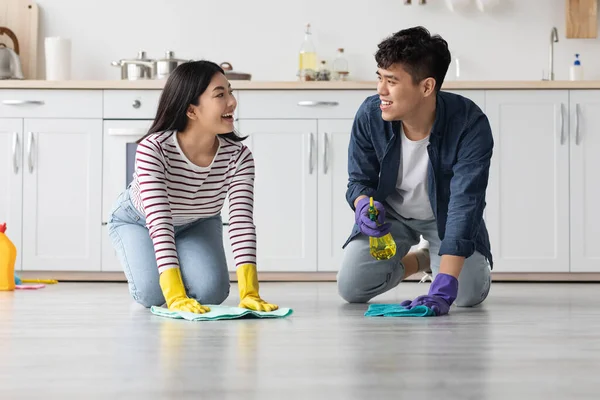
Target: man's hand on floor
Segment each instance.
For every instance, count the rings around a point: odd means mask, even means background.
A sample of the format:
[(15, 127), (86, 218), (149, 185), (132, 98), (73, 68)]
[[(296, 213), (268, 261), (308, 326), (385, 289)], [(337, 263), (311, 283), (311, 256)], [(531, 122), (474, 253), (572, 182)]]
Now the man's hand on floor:
[(436, 316), (439, 316), (448, 314), (450, 307), (456, 298), (458, 293), (458, 281), (454, 276), (446, 274), (438, 273), (431, 285), (428, 295), (422, 295), (413, 300), (405, 300), (399, 304), (409, 309), (419, 305), (423, 305), (429, 307), (435, 312)]

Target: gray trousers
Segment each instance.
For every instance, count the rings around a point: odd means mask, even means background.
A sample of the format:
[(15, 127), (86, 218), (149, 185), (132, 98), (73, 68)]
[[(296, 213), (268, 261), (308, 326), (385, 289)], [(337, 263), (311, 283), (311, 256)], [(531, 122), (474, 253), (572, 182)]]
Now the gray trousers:
[[(441, 257), (439, 255), (440, 241), (435, 220), (427, 220), (406, 219), (386, 209), (386, 222), (391, 222), (391, 233), (396, 243), (397, 249), (396, 255), (389, 260), (379, 261), (374, 259), (369, 253), (369, 238), (361, 233), (345, 246), (342, 264), (337, 276), (338, 292), (343, 299), (351, 303), (365, 303), (374, 297), (396, 287), (404, 277), (405, 270), (401, 260), (409, 251), (411, 247), (418, 244), (420, 240), (420, 235), (429, 242), (432, 274), (434, 278), (439, 271)], [(491, 270), (488, 262), (482, 254), (476, 251), (473, 255), (466, 259), (462, 270), (459, 276), (459, 287), (458, 294), (455, 304), (459, 306), (468, 307), (477, 305), (483, 302), (489, 293), (491, 282)]]

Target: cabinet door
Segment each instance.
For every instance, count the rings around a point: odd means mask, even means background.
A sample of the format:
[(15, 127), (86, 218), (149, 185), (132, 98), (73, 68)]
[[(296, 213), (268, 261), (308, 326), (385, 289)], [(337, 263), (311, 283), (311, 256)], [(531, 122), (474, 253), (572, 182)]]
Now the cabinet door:
[(100, 271), (101, 225), (102, 120), (82, 119), (26, 119), (24, 123), (25, 141), (24, 157), (23, 224), (23, 242), (27, 244), (23, 253), (23, 270)]
[(568, 92), (545, 90), (536, 91), (514, 90), (486, 91), (486, 113), (489, 118), (495, 141), (495, 145), (487, 197), (486, 222), (489, 230), (492, 250), (495, 262), (495, 272), (569, 272), (569, 151), (568, 128)]
[(15, 269), (21, 270), (22, 236), (22, 191), (23, 187), (22, 182), (23, 173), (22, 156), (23, 136), (22, 132), (23, 124), (23, 119), (0, 119), (0, 224), (6, 223), (7, 227), (6, 234), (15, 245), (17, 249), (17, 258), (15, 264)]
[(317, 207), (318, 227), (318, 271), (338, 271), (341, 263), (343, 254), (342, 246), (350, 234), (354, 223), (354, 213), (346, 201), (345, 195), (348, 182), (348, 148), (353, 119), (342, 119), (338, 120), (318, 120), (319, 139), (318, 203)]
[[(245, 142), (252, 152), (255, 162), (255, 173), (254, 217), (257, 233), (257, 268), (262, 271), (316, 271), (317, 261), (317, 124), (316, 120), (239, 120), (240, 135), (249, 136)], [(228, 258), (233, 261), (226, 226), (224, 230)], [(236, 269), (233, 263), (229, 268)]]
[(600, 230), (597, 225), (600, 220), (600, 187), (597, 174), (600, 169), (600, 108), (600, 91), (580, 91), (570, 91), (570, 110), (571, 116), (570, 143), (571, 213), (571, 272), (600, 272)]

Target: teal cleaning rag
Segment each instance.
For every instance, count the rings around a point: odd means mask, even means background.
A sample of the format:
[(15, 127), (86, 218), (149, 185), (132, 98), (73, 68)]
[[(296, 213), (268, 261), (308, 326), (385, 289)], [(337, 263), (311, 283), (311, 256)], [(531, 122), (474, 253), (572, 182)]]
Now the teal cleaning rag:
[(423, 305), (416, 306), (410, 309), (408, 309), (398, 304), (371, 304), (364, 315), (372, 317), (374, 316), (393, 317), (422, 317), (435, 316), (434, 311), (428, 307)]
[(172, 311), (162, 307), (152, 306), (150, 311), (154, 314), (159, 316), (177, 319), (183, 319), (191, 321), (207, 321), (226, 320), (244, 318), (281, 318), (286, 317), (292, 314), (292, 309), (286, 308), (280, 308), (274, 311), (269, 312), (261, 311), (255, 311), (243, 308), (217, 305), (205, 305), (210, 308), (210, 312), (202, 314), (180, 311)]

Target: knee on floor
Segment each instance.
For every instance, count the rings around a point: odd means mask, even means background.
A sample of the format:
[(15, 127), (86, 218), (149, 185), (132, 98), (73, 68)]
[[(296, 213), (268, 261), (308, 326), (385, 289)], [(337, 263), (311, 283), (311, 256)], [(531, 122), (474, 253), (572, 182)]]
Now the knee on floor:
[(349, 303), (366, 303), (369, 299), (362, 294), (360, 290), (357, 286), (352, 285), (350, 282), (346, 282), (338, 279), (337, 285), (338, 293), (342, 299)]
[(199, 285), (190, 284), (190, 288), (188, 292), (189, 297), (192, 297), (202, 304), (209, 304), (218, 305), (224, 302), (230, 294), (230, 283), (228, 275), (227, 278), (222, 278), (215, 281), (212, 281), (210, 285), (206, 285), (206, 283)]
[(455, 302), (457, 307), (473, 307), (478, 305), (482, 303), (487, 297), (489, 290), (489, 285), (487, 290), (471, 291), (467, 293), (460, 293)]
[(147, 308), (154, 306), (162, 306), (165, 302), (164, 297), (159, 289), (151, 288), (153, 289), (143, 290), (141, 291), (137, 290), (133, 296), (134, 300), (138, 303)]

